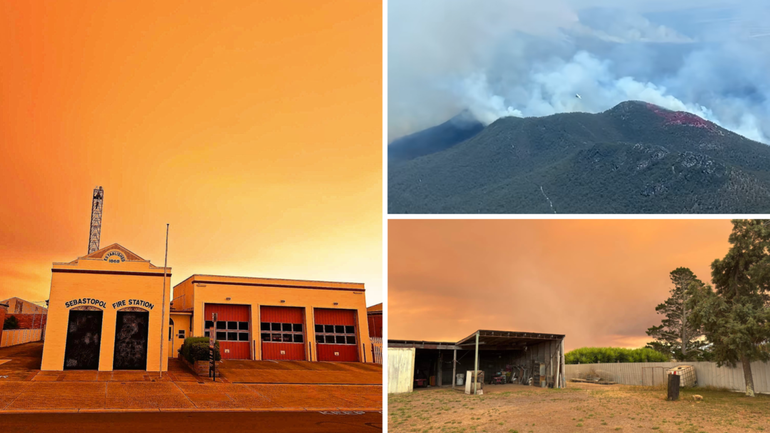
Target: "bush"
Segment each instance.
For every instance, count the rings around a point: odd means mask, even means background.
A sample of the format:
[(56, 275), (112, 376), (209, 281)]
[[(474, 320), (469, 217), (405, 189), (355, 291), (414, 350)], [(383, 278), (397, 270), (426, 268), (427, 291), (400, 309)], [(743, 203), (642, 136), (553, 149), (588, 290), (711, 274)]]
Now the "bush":
[[(181, 356), (193, 365), (197, 361), (209, 361), (209, 337), (189, 337), (184, 340), (183, 346), (179, 350)], [(215, 360), (217, 361), (221, 360), (219, 344), (218, 340), (215, 344)]]
[(588, 347), (574, 350), (565, 354), (565, 360), (566, 364), (614, 363), (618, 362), (625, 363), (654, 362), (667, 362), (671, 358), (665, 354), (649, 348), (632, 349), (616, 348), (598, 348)]
[(18, 319), (14, 316), (9, 316), (5, 318), (2, 329), (9, 330), (15, 329), (19, 329)]

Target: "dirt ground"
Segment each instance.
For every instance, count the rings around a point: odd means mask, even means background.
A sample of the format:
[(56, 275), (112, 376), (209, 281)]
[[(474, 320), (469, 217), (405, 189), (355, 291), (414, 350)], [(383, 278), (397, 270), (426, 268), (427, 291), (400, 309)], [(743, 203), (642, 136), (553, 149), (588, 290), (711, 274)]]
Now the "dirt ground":
[[(388, 432), (454, 433), (473, 432), (506, 433), (619, 431), (624, 432), (641, 432), (645, 431), (698, 433), (703, 432), (735, 432), (770, 431), (770, 396), (764, 394), (751, 399), (739, 393), (701, 388), (682, 389), (680, 401), (666, 402), (666, 388), (659, 388), (568, 383), (567, 389), (542, 389), (519, 385), (485, 386), (483, 396), (469, 396), (458, 390), (454, 391), (449, 388), (434, 388), (418, 390), (410, 394), (390, 395), (388, 402)], [(703, 400), (697, 403), (691, 397), (695, 394), (703, 396)]]

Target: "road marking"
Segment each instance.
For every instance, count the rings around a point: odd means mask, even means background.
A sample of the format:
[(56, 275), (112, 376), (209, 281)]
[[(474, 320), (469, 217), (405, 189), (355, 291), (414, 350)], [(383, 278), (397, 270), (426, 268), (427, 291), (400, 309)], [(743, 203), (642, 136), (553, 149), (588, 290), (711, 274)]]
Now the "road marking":
[(362, 415), (366, 413), (367, 412), (359, 411), (321, 411), (318, 413), (326, 415)]

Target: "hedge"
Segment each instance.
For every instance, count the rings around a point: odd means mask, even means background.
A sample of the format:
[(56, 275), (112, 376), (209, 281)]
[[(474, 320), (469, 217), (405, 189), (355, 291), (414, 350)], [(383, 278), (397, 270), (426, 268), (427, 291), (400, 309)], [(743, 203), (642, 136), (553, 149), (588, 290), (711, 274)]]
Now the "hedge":
[[(189, 337), (184, 340), (183, 346), (179, 350), (181, 356), (193, 365), (197, 361), (209, 361), (209, 337)], [(215, 360), (217, 361), (221, 360), (220, 350), (218, 340), (215, 343)]]
[(565, 354), (565, 360), (566, 364), (614, 363), (665, 362), (669, 361), (670, 357), (662, 353), (649, 348), (629, 349), (609, 347), (605, 348), (587, 347), (574, 350)]

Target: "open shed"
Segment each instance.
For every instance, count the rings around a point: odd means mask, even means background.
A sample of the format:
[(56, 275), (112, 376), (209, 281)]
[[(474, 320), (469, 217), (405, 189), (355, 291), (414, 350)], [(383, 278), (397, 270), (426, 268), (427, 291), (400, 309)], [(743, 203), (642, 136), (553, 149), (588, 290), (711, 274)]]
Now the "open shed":
[(388, 348), (415, 348), (414, 363), (404, 363), (400, 368), (412, 370), (400, 372), (400, 376), (413, 375), (414, 387), (431, 386), (457, 386), (457, 375), (476, 369), (484, 372), (484, 383), (501, 382), (536, 386), (562, 388), (566, 386), (564, 375), (564, 335), (543, 333), (480, 330), (456, 342), (401, 340), (388, 340)]

